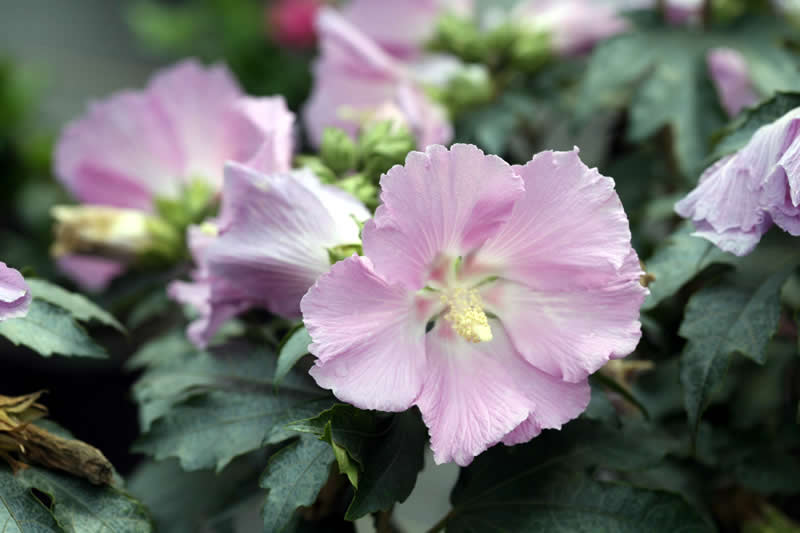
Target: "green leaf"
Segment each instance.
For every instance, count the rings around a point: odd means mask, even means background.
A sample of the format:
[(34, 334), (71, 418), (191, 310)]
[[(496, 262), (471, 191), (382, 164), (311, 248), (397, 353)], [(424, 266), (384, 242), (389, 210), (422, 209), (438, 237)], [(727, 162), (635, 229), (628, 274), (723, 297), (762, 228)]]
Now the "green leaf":
[(800, 460), (784, 452), (769, 450), (769, 453), (755, 454), (733, 467), (733, 475), (741, 486), (766, 494), (800, 494)]
[(329, 393), (318, 388), (308, 376), (291, 373), (279, 386), (274, 385), (275, 356), (267, 350), (242, 344), (222, 345), (210, 353), (198, 353), (188, 359), (151, 368), (134, 387), (134, 396), (139, 404), (147, 432), (136, 444), (135, 449), (159, 459), (178, 457), (184, 470), (223, 468), (235, 457), (294, 436), (285, 426), (292, 421), (313, 416), (331, 406), (333, 402)]
[(693, 228), (690, 223), (684, 223), (675, 233), (671, 235), (649, 260), (645, 262), (646, 272), (655, 278), (649, 285), (650, 293), (641, 308), (646, 311), (654, 308), (665, 299), (673, 295), (687, 283), (714, 264), (731, 264), (736, 261), (736, 257), (721, 250), (708, 240), (691, 235)]
[(312, 340), (306, 328), (301, 324), (289, 332), (279, 348), (279, 354), (274, 379), (275, 383), (279, 384), (301, 358), (309, 353), (308, 348)]
[(708, 159), (709, 164), (718, 159), (739, 150), (747, 144), (757, 129), (775, 121), (790, 111), (800, 106), (800, 92), (779, 92), (753, 108), (746, 110), (724, 128), (715, 147), (712, 156)]
[(187, 338), (184, 329), (169, 332), (146, 343), (126, 361), (125, 366), (126, 370), (142, 370), (167, 364), (173, 364), (190, 358), (199, 351)]
[(330, 445), (311, 435), (306, 435), (294, 440), (273, 455), (260, 481), (260, 486), (269, 490), (263, 510), (264, 531), (268, 533), (285, 531), (291, 522), (295, 511), (299, 506), (311, 506), (330, 476), (331, 466), (335, 459)]
[(777, 90), (790, 90), (800, 84), (796, 61), (789, 52), (781, 47), (780, 39), (783, 28), (774, 22), (749, 17), (741, 23), (731, 28), (717, 28), (702, 32), (681, 28), (656, 27), (628, 33), (599, 45), (591, 57), (587, 73), (582, 84), (578, 116), (586, 117), (603, 108), (630, 105), (628, 139), (637, 143), (668, 127), (671, 133), (673, 152), (681, 172), (687, 177), (694, 178), (700, 171), (713, 134), (723, 123), (724, 118), (715, 91), (709, 78), (706, 57), (711, 48), (724, 46), (740, 51), (748, 61), (749, 70), (755, 84), (761, 93), (768, 96)]
[(17, 479), (5, 464), (0, 464), (0, 530), (6, 533), (46, 533), (62, 531), (46, 507), (30, 493), (28, 486)]
[(357, 490), (346, 514), (347, 520), (355, 520), (370, 513), (388, 509), (395, 503), (405, 501), (415, 486), (417, 475), (424, 465), (424, 449), (427, 442), (427, 432), (416, 411), (411, 410), (388, 417), (381, 417), (377, 413), (360, 410), (348, 405), (339, 404), (314, 418), (293, 423), (290, 427), (298, 431), (311, 433), (325, 439), (327, 430), (332, 444), (343, 448), (359, 467), (358, 482), (353, 484)]
[[(632, 436), (621, 441), (611, 437), (612, 430), (596, 423), (578, 420), (569, 424), (560, 432), (548, 430), (528, 444), (513, 447), (497, 446), (480, 456), (468, 467), (463, 470), (451, 496), (453, 507), (444, 524), (448, 533), (483, 531), (526, 532), (532, 531), (607, 532), (709, 532), (713, 530), (693, 508), (678, 495), (660, 491), (637, 488), (619, 483), (600, 482), (586, 474), (586, 466), (618, 462), (618, 466), (633, 466), (626, 457), (626, 450), (636, 454), (642, 443)], [(661, 459), (666, 450), (662, 450), (644, 461), (635, 461), (638, 467), (643, 468)], [(636, 433), (646, 436), (641, 427)]]
[(97, 358), (105, 358), (106, 354), (104, 349), (99, 346), (92, 340), (84, 329), (74, 321), (70, 312), (62, 308), (34, 298), (27, 315), (23, 318), (12, 319), (0, 322), (0, 335), (5, 337), (16, 345), (23, 345), (46, 357), (56, 354), (67, 356), (79, 356)]
[(58, 286), (40, 279), (25, 279), (34, 298), (41, 300), (60, 307), (70, 312), (75, 319), (82, 322), (87, 322), (95, 320), (105, 325), (113, 327), (124, 333), (125, 328), (109, 313), (80, 294), (70, 292)]
[(711, 400), (713, 392), (720, 386), (727, 371), (731, 355), (737, 352), (759, 363), (763, 363), (767, 344), (777, 328), (780, 314), (780, 290), (791, 271), (783, 270), (769, 277), (754, 293), (750, 294), (739, 289), (724, 286), (707, 288), (693, 295), (688, 304), (686, 314), (678, 334), (689, 340), (682, 355), (680, 379), (684, 390), (684, 402), (692, 430), (695, 434), (702, 414)]
[[(142, 504), (126, 494), (111, 487), (97, 487), (75, 477), (34, 467), (30, 467), (13, 475), (6, 465), (0, 465), (0, 524), (5, 532), (38, 533), (50, 532), (81, 533), (151, 533), (153, 529), (148, 513)], [(44, 506), (41, 499), (49, 500), (49, 508)], [(33, 492), (33, 488), (44, 496), (36, 497)]]
[(177, 459), (157, 462), (147, 461), (136, 470), (129, 480), (127, 489), (147, 506), (151, 513), (159, 533), (195, 533), (205, 531), (209, 518), (228, 509), (258, 491), (258, 473), (263, 467), (262, 454), (251, 454), (234, 460), (222, 473), (217, 474), (212, 471), (202, 471), (188, 472), (182, 470)]

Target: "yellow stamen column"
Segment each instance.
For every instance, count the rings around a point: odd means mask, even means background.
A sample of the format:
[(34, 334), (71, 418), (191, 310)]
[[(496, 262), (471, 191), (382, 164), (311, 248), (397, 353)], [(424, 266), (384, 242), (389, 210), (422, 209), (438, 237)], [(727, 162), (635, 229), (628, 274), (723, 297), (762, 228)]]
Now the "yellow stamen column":
[(443, 318), (449, 321), (456, 332), (469, 342), (475, 343), (491, 341), (493, 337), (491, 328), (486, 315), (482, 308), (482, 301), (476, 289), (455, 288), (447, 290), (441, 294), (441, 302), (449, 307)]

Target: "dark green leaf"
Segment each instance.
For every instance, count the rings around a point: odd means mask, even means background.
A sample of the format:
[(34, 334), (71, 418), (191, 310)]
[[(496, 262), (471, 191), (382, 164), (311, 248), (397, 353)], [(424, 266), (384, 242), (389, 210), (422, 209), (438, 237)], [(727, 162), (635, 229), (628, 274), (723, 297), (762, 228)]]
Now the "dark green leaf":
[(313, 416), (331, 406), (333, 402), (329, 394), (318, 388), (308, 376), (289, 374), (279, 386), (274, 385), (275, 355), (266, 350), (242, 344), (221, 346), (212, 353), (198, 353), (187, 360), (154, 368), (147, 372), (135, 386), (134, 394), (141, 407), (144, 425), (150, 429), (137, 443), (136, 450), (153, 455), (158, 459), (177, 456), (186, 470), (222, 468), (237, 456), (286, 439), (294, 434), (284, 427), (291, 421)]
[(625, 450), (629, 450), (642, 457), (636, 449), (643, 448), (642, 437), (648, 436), (640, 427), (636, 432), (639, 438), (615, 439), (604, 426), (586, 421), (571, 422), (562, 432), (547, 431), (529, 444), (513, 447), (498, 446), (481, 455), (468, 467), (463, 470), (452, 496), (453, 507), (446, 524), (447, 533), (474, 531), (526, 532), (530, 531), (609, 532), (704, 532), (713, 530), (680, 496), (666, 492), (636, 488), (622, 484), (598, 482), (584, 472), (588, 464), (646, 467), (660, 460), (666, 449), (654, 454), (645, 461), (630, 462)]
[(672, 235), (665, 242), (645, 264), (646, 271), (655, 278), (649, 285), (650, 293), (641, 308), (646, 311), (652, 309), (665, 299), (673, 295), (686, 284), (713, 264), (730, 264), (736, 261), (736, 257), (721, 250), (712, 243), (703, 238), (692, 236), (693, 228), (690, 223), (685, 223)]
[(734, 467), (733, 474), (741, 485), (750, 489), (766, 494), (780, 493), (785, 494), (795, 494), (800, 493), (800, 460), (784, 452), (783, 453), (772, 450), (767, 450), (768, 453), (755, 454)]
[(94, 320), (124, 332), (125, 328), (109, 313), (82, 295), (70, 292), (58, 286), (40, 279), (25, 279), (34, 298), (44, 301), (62, 308), (70, 312), (75, 319), (82, 322), (87, 322)]
[(747, 110), (740, 115), (724, 129), (711, 157), (708, 162), (712, 162), (736, 151), (745, 146), (757, 129), (775, 121), (791, 110), (800, 107), (800, 93), (794, 92), (780, 92), (755, 107)]
[(126, 361), (125, 368), (129, 370), (141, 370), (168, 364), (173, 364), (190, 358), (199, 351), (187, 338), (184, 330), (175, 330), (156, 338), (146, 343)]
[(46, 507), (31, 494), (28, 486), (17, 479), (5, 464), (0, 464), (0, 531), (7, 533), (49, 533), (62, 531)]
[(149, 461), (140, 466), (129, 480), (128, 489), (146, 505), (152, 514), (159, 533), (193, 533), (204, 531), (203, 527), (209, 518), (235, 504), (241, 499), (257, 491), (258, 472), (264, 467), (261, 457), (251, 454), (234, 460), (224, 471), (218, 474), (211, 471), (201, 471), (189, 472), (182, 470), (178, 461), (173, 459), (159, 462)]
[[(110, 487), (98, 487), (78, 478), (34, 467), (30, 467), (13, 475), (6, 465), (0, 465), (0, 523), (6, 532), (49, 532), (54, 531), (70, 533), (151, 533), (153, 529), (148, 513), (142, 504), (120, 491)], [(49, 510), (31, 493), (32, 488), (49, 498)]]
[(33, 299), (28, 314), (23, 318), (13, 319), (0, 322), (0, 335), (5, 337), (16, 345), (23, 345), (46, 357), (56, 354), (98, 358), (106, 357), (105, 350), (96, 344), (81, 326), (76, 323), (69, 311), (38, 299)]
[(330, 427), (332, 443), (344, 449), (359, 466), (357, 489), (346, 515), (347, 519), (354, 520), (373, 512), (390, 508), (394, 503), (406, 501), (414, 486), (418, 473), (424, 465), (424, 448), (427, 441), (427, 433), (415, 409), (389, 417), (378, 418), (377, 413), (360, 410), (352, 406), (339, 404), (312, 419), (296, 422), (291, 425), (292, 429), (324, 437), (326, 428)]
[(312, 341), (305, 326), (301, 325), (289, 332), (289, 333), (279, 349), (279, 354), (274, 379), (276, 384), (280, 383), (302, 357), (309, 353), (308, 348)]
[(737, 352), (758, 362), (763, 362), (767, 343), (777, 329), (780, 312), (780, 289), (791, 271), (784, 270), (770, 277), (752, 294), (725, 286), (708, 288), (698, 292), (690, 299), (679, 334), (689, 341), (684, 350), (681, 362), (681, 381), (684, 391), (684, 402), (689, 418), (690, 427), (696, 432), (701, 416), (711, 399), (712, 394), (720, 385), (727, 371), (731, 354)]
[(621, 384), (617, 381), (602, 373), (598, 372), (591, 376), (591, 382), (601, 384), (608, 389), (618, 394), (632, 405), (638, 409), (645, 418), (649, 418), (650, 416), (645, 405), (641, 402), (634, 392), (628, 387)]
[(311, 435), (306, 435), (294, 440), (273, 455), (260, 481), (260, 486), (269, 490), (263, 511), (264, 527), (265, 533), (285, 531), (291, 522), (296, 509), (301, 506), (309, 506), (313, 504), (320, 490), (329, 478), (331, 466), (335, 459), (330, 445)]
[(800, 83), (796, 60), (780, 45), (780, 29), (774, 21), (766, 22), (750, 17), (737, 27), (700, 32), (679, 28), (652, 28), (626, 34), (601, 44), (595, 50), (582, 86), (582, 96), (578, 111), (579, 116), (589, 116), (600, 108), (630, 106), (628, 138), (639, 143), (667, 126), (671, 129), (673, 150), (680, 169), (686, 177), (693, 178), (700, 172), (713, 132), (722, 126), (724, 118), (717, 100), (717, 96), (709, 78), (706, 57), (711, 48), (723, 46), (738, 50), (747, 58), (751, 75), (761, 94), (770, 95), (777, 90), (790, 90)]
[(591, 391), (591, 399), (589, 404), (582, 416), (591, 420), (610, 422), (616, 420), (617, 414), (615, 409), (603, 388), (597, 384), (592, 384)]

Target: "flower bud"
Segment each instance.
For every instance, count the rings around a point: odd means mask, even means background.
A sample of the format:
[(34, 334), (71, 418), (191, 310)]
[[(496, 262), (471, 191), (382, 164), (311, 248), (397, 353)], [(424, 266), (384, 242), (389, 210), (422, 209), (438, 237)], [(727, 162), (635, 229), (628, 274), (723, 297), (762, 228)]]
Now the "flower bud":
[(357, 150), (354, 142), (347, 133), (340, 129), (330, 127), (325, 129), (320, 150), (322, 162), (336, 174), (341, 174), (354, 168), (357, 162)]
[(533, 72), (537, 71), (546, 64), (553, 54), (552, 43), (550, 34), (545, 31), (532, 31), (530, 32), (522, 32), (513, 45), (512, 50), (512, 55), (514, 63), (518, 68), (528, 72)]
[(364, 174), (358, 173), (347, 177), (335, 183), (336, 186), (349, 193), (365, 204), (368, 208), (373, 209), (378, 206), (378, 196), (379, 192), (375, 183)]
[(363, 171), (366, 177), (376, 182), (380, 175), (396, 164), (402, 164), (409, 152), (415, 150), (416, 144), (414, 136), (407, 128), (392, 121), (383, 121), (368, 126), (364, 129), (359, 141), (359, 147), (360, 159), (363, 164)]
[(174, 228), (158, 217), (136, 210), (99, 206), (81, 205), (83, 206), (56, 206), (52, 208), (51, 213), (55, 220), (55, 241), (52, 247), (52, 254), (57, 257), (73, 254), (88, 255), (96, 255), (108, 258), (126, 260), (141, 258), (155, 253), (161, 256), (175, 257), (181, 253), (182, 245), (182, 236)]
[(363, 252), (361, 244), (349, 244), (345, 245), (341, 245), (328, 249), (328, 254), (332, 265), (353, 255), (354, 253), (360, 256)]
[(334, 184), (337, 180), (337, 176), (319, 157), (307, 155), (300, 155), (295, 157), (295, 166), (299, 168), (305, 168), (309, 170), (320, 179), (321, 182), (329, 184)]
[(480, 105), (490, 101), (493, 95), (493, 88), (492, 81), (486, 68), (481, 65), (468, 65), (451, 78), (448, 82), (446, 91), (442, 95), (449, 110), (455, 114), (462, 110)]
[(432, 50), (451, 53), (468, 61), (481, 61), (485, 55), (483, 36), (474, 21), (454, 14), (447, 14), (439, 20), (435, 34), (429, 46)]
[(196, 179), (184, 187), (180, 195), (176, 198), (170, 198), (160, 197), (155, 199), (156, 211), (162, 220), (182, 232), (192, 224), (198, 223), (210, 215), (210, 211), (216, 193), (206, 180)]

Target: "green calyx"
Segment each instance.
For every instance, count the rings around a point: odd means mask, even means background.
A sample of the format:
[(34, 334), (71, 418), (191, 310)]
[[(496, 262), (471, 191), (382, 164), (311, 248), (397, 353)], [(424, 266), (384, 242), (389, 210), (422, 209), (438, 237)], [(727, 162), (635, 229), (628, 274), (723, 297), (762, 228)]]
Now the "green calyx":
[(213, 213), (213, 202), (216, 191), (203, 179), (194, 179), (185, 186), (176, 198), (159, 197), (155, 199), (155, 209), (158, 216), (171, 226), (180, 230), (185, 230), (189, 225), (201, 222)]
[(186, 256), (187, 252), (186, 243), (186, 231), (190, 225), (200, 223), (209, 217), (215, 215), (215, 191), (204, 179), (194, 179), (187, 184), (176, 198), (159, 197), (154, 200), (156, 216), (150, 217), (147, 222), (147, 230), (151, 237), (152, 244), (142, 255), (141, 262), (158, 264), (177, 261)]
[(295, 166), (305, 168), (311, 171), (324, 183), (337, 186), (356, 197), (368, 207), (374, 209), (378, 204), (378, 183), (381, 175), (395, 165), (403, 163), (408, 153), (416, 148), (415, 138), (407, 127), (393, 120), (383, 120), (364, 124), (358, 139), (354, 141), (346, 132), (335, 128), (329, 128), (325, 130), (319, 156), (303, 155), (295, 157)]
[(358, 158), (357, 148), (355, 143), (346, 132), (336, 128), (326, 128), (324, 132), (320, 152), (321, 160), (334, 174), (341, 174), (352, 169), (356, 166)]
[(332, 265), (353, 255), (353, 254), (362, 255), (363, 253), (362, 245), (360, 244), (349, 244), (341, 245), (328, 249), (329, 260)]

